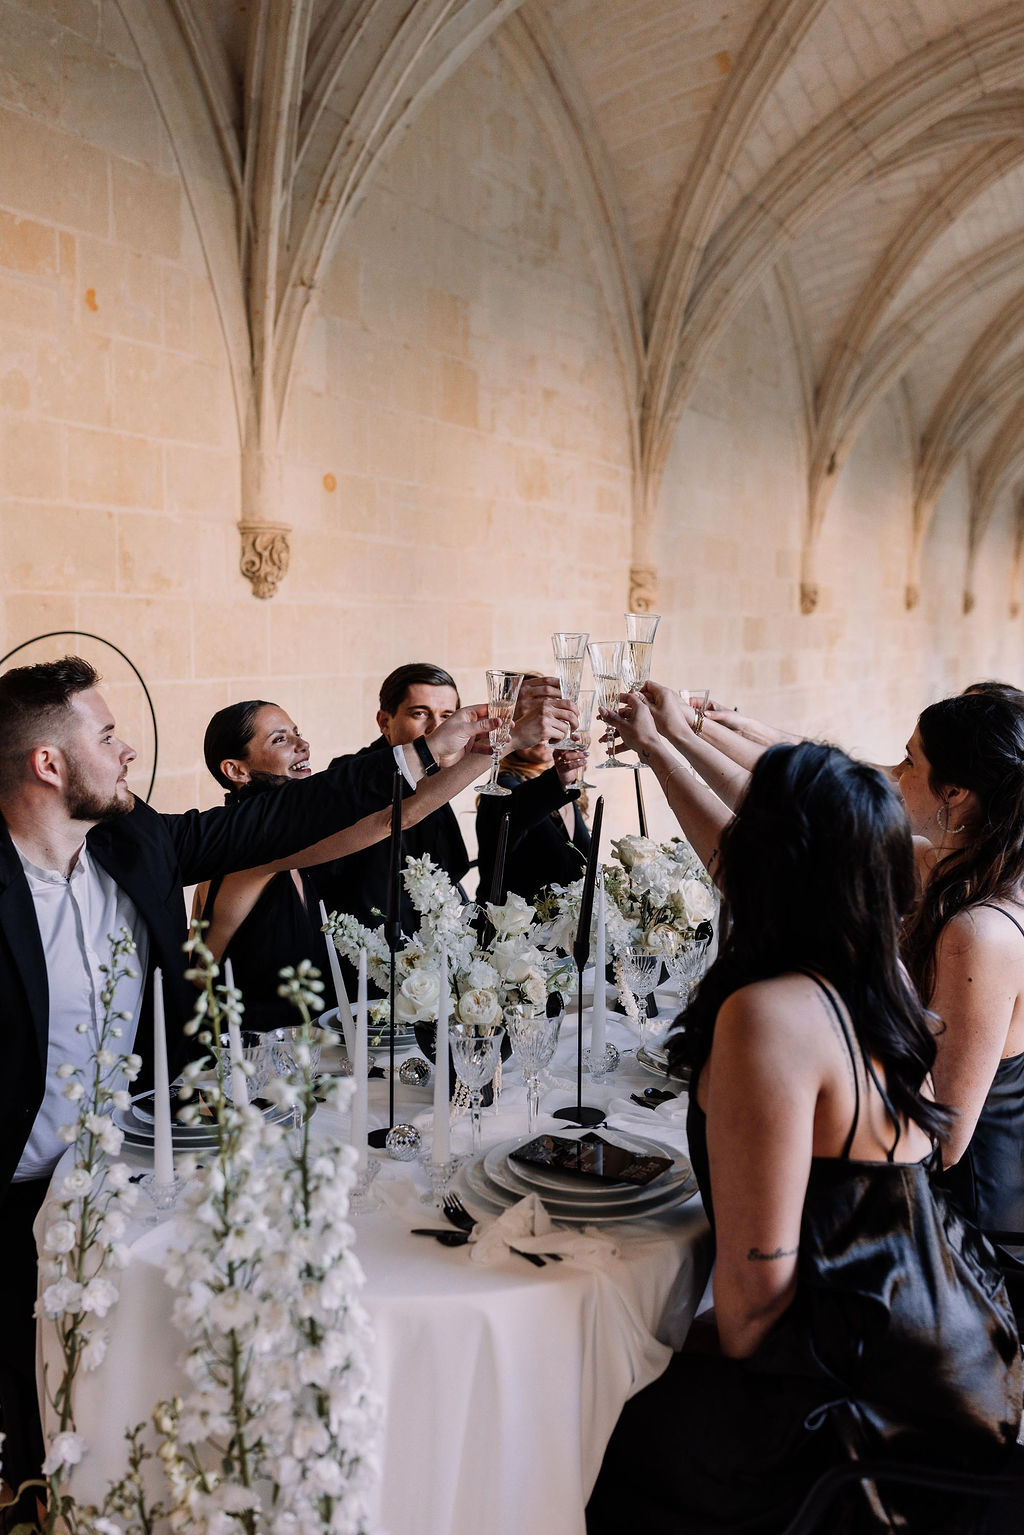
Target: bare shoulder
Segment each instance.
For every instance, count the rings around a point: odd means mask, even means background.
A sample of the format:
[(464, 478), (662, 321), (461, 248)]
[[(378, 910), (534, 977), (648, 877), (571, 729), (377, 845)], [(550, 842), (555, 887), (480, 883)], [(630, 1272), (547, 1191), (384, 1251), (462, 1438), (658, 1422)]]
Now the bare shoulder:
[(721, 1008), (716, 1026), (716, 1038), (720, 1029), (726, 1037), (739, 1036), (760, 1044), (776, 1043), (787, 1049), (819, 1033), (822, 1007), (829, 1007), (819, 987), (811, 977), (798, 973), (788, 973), (752, 983), (733, 992)]
[(990, 953), (994, 958), (1024, 961), (1024, 938), (1015, 923), (1024, 924), (1024, 910), (1007, 902), (1004, 910), (985, 905), (978, 905), (962, 909), (946, 924), (939, 935), (937, 950), (940, 957), (951, 958), (968, 955), (983, 958)]

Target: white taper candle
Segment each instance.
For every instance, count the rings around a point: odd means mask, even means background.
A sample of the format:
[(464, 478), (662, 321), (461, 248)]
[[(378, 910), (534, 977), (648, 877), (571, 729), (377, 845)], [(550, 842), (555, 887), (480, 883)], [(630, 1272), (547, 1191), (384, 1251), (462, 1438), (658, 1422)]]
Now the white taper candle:
[[(230, 1019), (228, 1027), (232, 1089), (232, 1100), (236, 1106), (243, 1106), (249, 1103), (248, 1082), (242, 1063), (244, 1059), (240, 1030), (236, 1021)], [(233, 971), (231, 961), (227, 960), (225, 964), (225, 978), (227, 989), (234, 991)]]
[(354, 1092), (352, 1100), (351, 1121), (352, 1143), (356, 1152), (358, 1173), (366, 1167), (367, 1156), (368, 1080), (368, 1015), (367, 992), (367, 956), (365, 948), (361, 948), (359, 953), (357, 999), (353, 1064)]
[(157, 1184), (165, 1186), (174, 1183), (174, 1171), (164, 999), (161, 968), (156, 967), (153, 978), (153, 1010), (154, 1030), (153, 1053), (154, 1109), (154, 1176)]
[[(340, 966), (339, 956), (330, 935), (325, 935), (330, 969), (338, 1011), (339, 1025), (344, 1038), (345, 1048), (351, 1062), (353, 1058), (354, 1038), (352, 1013)], [(326, 925), (327, 917), (325, 905), (322, 899), (319, 903), (319, 909), (322, 925)]]

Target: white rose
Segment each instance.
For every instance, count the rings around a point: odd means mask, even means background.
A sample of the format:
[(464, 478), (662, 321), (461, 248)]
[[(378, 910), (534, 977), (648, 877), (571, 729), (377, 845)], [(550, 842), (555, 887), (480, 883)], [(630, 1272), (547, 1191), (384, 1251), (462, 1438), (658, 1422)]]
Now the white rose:
[(535, 912), (533, 906), (516, 893), (509, 895), (504, 905), (486, 904), (487, 914), (499, 939), (518, 936), (526, 932), (534, 922)]
[(440, 993), (440, 979), (438, 974), (432, 970), (416, 969), (409, 974), (401, 984), (401, 994), (414, 1003), (421, 1010), (421, 1016), (435, 1016)]
[(501, 1014), (497, 997), (494, 991), (486, 988), (469, 990), (461, 997), (456, 1010), (457, 1020), (465, 1024), (475, 1026), (489, 1026), (495, 1023)]
[(397, 1021), (407, 1024), (414, 1024), (424, 1020), (427, 1016), (417, 1003), (399, 991), (396, 997), (395, 1008), (395, 1016)]
[(694, 879), (683, 880), (679, 888), (679, 894), (682, 900), (685, 914), (689, 924), (695, 927), (706, 921), (712, 921), (715, 914), (715, 898), (701, 881)]
[(611, 843), (614, 854), (625, 869), (629, 870), (656, 857), (659, 851), (658, 845), (651, 838), (629, 835)]

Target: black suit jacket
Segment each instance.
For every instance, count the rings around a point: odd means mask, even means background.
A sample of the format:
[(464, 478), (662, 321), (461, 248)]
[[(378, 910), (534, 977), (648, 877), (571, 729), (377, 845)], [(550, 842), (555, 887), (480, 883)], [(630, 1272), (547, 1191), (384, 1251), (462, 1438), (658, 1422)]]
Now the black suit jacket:
[[(548, 883), (569, 884), (583, 876), (591, 843), (590, 833), (576, 803), (578, 795), (564, 789), (555, 767), (524, 781), (510, 773), (499, 774), (498, 782), (511, 791), (509, 797), (481, 796), (477, 812), (478, 863), (480, 879), (476, 898), (482, 903), (490, 898), (502, 818), (509, 814), (509, 834), (501, 899), (511, 890), (531, 902)], [(569, 802), (573, 803), (573, 833), (571, 837), (561, 817), (553, 813)]]
[[(389, 842), (385, 840), (349, 856), (313, 869), (313, 879), (327, 910), (350, 913), (371, 930), (378, 926), (387, 912), (389, 860)], [(458, 883), (469, 870), (469, 858), (456, 816), (450, 805), (446, 804), (403, 833), (403, 854), (417, 857), (427, 854)], [(357, 760), (381, 758), (393, 763), (392, 749), (382, 736), (358, 753)], [(419, 919), (402, 885), (402, 931), (409, 936), (418, 928)]]
[[(391, 802), (395, 764), (388, 757), (338, 758), (326, 772), (228, 807), (163, 816), (139, 800), (131, 812), (97, 825), (87, 836), (88, 851), (134, 902), (149, 932), (149, 952), (137, 1044), (148, 1074), (152, 1026), (152, 972), (157, 965), (163, 969), (169, 1053), (172, 1075), (188, 1054), (181, 1028), (193, 1011), (196, 993), (184, 976), (187, 927), (183, 886), (287, 856)], [(29, 887), (5, 823), (0, 822), (0, 1192), (10, 1183), (42, 1101), (47, 1050), (49, 1000), (46, 961)]]

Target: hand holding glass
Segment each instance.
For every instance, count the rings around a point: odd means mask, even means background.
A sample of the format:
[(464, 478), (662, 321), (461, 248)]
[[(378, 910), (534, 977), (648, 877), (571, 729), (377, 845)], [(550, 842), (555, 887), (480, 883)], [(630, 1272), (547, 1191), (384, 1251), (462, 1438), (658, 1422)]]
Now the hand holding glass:
[[(596, 687), (598, 708), (606, 712), (617, 712), (622, 688), (623, 641), (611, 642), (591, 642), (588, 648)], [(598, 765), (598, 770), (620, 766), (613, 749), (616, 737), (615, 727), (609, 723), (601, 740), (606, 745), (606, 760)]]
[(490, 717), (499, 720), (498, 725), (490, 730), (489, 736), (492, 749), (492, 764), (489, 778), (477, 791), (480, 795), (508, 796), (512, 791), (498, 784), (497, 777), (503, 747), (509, 743), (517, 699), (524, 674), (507, 672), (499, 670), (488, 670), (486, 674), (488, 687), (488, 705)]

